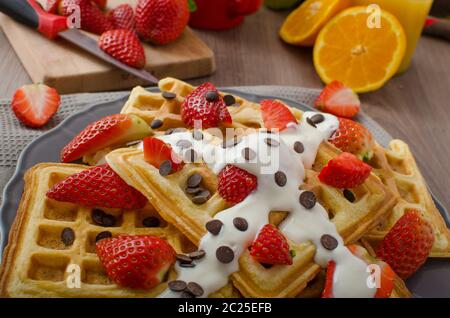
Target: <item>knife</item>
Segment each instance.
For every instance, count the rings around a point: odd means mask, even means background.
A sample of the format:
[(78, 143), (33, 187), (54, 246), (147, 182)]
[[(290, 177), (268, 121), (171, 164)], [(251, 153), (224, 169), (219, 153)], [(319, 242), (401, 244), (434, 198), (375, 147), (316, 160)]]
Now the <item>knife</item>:
[(49, 39), (53, 39), (60, 37), (112, 65), (152, 84), (156, 84), (160, 81), (149, 72), (131, 67), (117, 60), (100, 49), (96, 41), (76, 29), (68, 27), (67, 17), (60, 16), (46, 12), (35, 0), (0, 0), (0, 11), (12, 18), (18, 22), (36, 30)]

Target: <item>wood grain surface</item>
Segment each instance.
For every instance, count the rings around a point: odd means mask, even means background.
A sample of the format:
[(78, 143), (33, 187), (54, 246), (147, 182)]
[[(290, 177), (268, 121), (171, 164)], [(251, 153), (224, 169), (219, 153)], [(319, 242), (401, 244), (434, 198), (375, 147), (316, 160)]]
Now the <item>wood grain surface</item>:
[[(393, 79), (383, 88), (376, 92), (361, 96), (364, 110), (384, 127), (393, 136), (404, 140), (409, 144), (430, 187), (446, 207), (450, 210), (450, 47), (450, 43), (438, 39), (423, 37), (420, 42), (411, 67), (406, 73)], [(220, 86), (265, 84), (299, 86), (319, 88), (323, 86), (313, 67), (311, 50), (287, 46), (280, 41), (277, 35), (278, 29), (287, 13), (283, 12), (273, 12), (262, 8), (260, 12), (246, 19), (244, 24), (234, 29), (222, 32), (196, 31), (199, 36), (214, 50), (216, 57), (217, 71), (213, 76), (190, 81), (195, 84), (209, 80)], [(31, 82), (11, 48), (4, 35), (0, 32), (0, 97), (11, 97), (16, 87)]]

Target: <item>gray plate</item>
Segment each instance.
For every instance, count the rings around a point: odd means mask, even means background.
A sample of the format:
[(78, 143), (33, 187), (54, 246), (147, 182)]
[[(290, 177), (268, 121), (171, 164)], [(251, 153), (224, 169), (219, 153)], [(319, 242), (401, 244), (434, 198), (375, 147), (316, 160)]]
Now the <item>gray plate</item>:
[[(119, 112), (127, 98), (122, 98), (112, 102), (95, 105), (64, 120), (60, 125), (31, 142), (22, 152), (18, 161), (15, 173), (5, 188), (3, 194), (3, 203), (0, 209), (0, 257), (7, 242), (7, 237), (16, 214), (24, 187), (23, 178), (26, 171), (37, 163), (46, 162), (59, 162), (59, 151), (80, 131), (90, 123), (108, 115)], [(450, 262), (445, 259), (430, 259), (412, 278), (407, 281), (407, 285), (416, 297), (450, 297)], [(393, 138), (370, 118), (362, 114), (358, 119), (372, 131), (379, 142), (385, 145)], [(248, 100), (257, 102), (272, 97), (244, 93), (237, 90), (228, 90), (224, 90), (239, 95)], [(309, 106), (289, 100), (284, 100), (288, 105), (304, 110), (312, 110)], [(449, 216), (444, 207), (435, 199), (437, 205), (449, 226)]]

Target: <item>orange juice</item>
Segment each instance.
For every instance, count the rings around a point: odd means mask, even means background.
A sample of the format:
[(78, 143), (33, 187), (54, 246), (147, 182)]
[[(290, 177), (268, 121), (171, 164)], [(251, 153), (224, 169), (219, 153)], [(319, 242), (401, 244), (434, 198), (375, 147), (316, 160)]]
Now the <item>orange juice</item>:
[(378, 4), (381, 8), (390, 12), (396, 16), (405, 30), (407, 38), (407, 48), (405, 56), (401, 65), (398, 71), (400, 73), (405, 71), (409, 66), (422, 31), (426, 19), (432, 6), (433, 0), (353, 0), (354, 5), (363, 5)]

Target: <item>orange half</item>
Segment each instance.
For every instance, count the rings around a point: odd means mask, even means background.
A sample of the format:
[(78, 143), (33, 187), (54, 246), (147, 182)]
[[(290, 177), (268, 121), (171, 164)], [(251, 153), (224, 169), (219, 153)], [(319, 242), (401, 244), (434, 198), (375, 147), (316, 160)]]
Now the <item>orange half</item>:
[(353, 7), (343, 11), (333, 18), (320, 32), (314, 48), (314, 62), (316, 70), (323, 81), (328, 84), (334, 80), (339, 80), (359, 94), (379, 89), (396, 73), (404, 57), (407, 43), (405, 33), (400, 23), (395, 16), (384, 10), (380, 11), (379, 25), (373, 25), (374, 16), (367, 12), (367, 7)]

